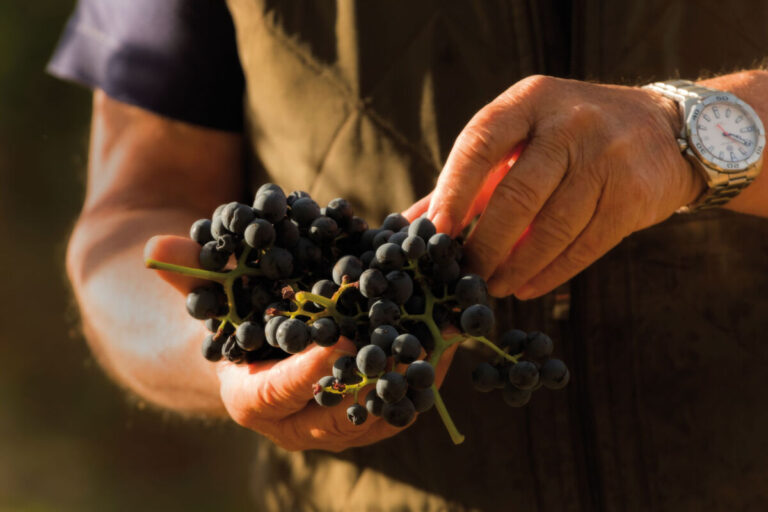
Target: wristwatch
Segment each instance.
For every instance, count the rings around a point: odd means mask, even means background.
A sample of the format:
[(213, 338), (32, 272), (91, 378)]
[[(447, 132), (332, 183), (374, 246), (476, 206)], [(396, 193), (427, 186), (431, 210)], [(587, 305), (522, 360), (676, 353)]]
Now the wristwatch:
[(687, 80), (672, 80), (645, 85), (650, 89), (678, 102), (683, 122), (683, 126), (677, 141), (681, 151), (703, 176), (708, 186), (707, 190), (692, 203), (679, 209), (678, 212), (692, 212), (724, 205), (751, 183), (760, 172), (765, 141), (765, 132), (762, 122), (752, 108), (733, 94), (704, 87)]

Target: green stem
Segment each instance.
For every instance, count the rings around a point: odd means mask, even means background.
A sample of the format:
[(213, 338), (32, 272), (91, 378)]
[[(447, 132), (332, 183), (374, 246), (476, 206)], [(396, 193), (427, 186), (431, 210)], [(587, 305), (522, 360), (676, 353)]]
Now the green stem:
[(435, 400), (435, 406), (454, 444), (459, 445), (465, 440), (465, 436), (460, 433), (454, 423), (446, 407), (436, 386), (434, 384), (432, 388)]
[(147, 268), (172, 272), (192, 277), (196, 277), (217, 282), (223, 282), (227, 279), (228, 273), (210, 271), (201, 269), (163, 262), (152, 259), (148, 259), (144, 262)]
[(519, 362), (519, 356), (515, 356), (511, 355), (499, 348), (496, 344), (484, 337), (480, 336), (471, 336), (467, 335), (467, 339), (472, 339), (478, 341), (482, 343), (490, 348), (500, 356), (516, 364)]

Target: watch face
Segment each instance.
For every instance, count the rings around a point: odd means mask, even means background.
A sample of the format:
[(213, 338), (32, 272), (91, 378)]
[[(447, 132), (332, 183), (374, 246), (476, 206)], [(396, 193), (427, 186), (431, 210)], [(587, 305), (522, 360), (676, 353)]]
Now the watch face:
[(765, 141), (762, 124), (751, 108), (731, 95), (717, 95), (706, 98), (693, 111), (688, 125), (690, 132), (692, 145), (701, 158), (712, 166), (727, 172), (735, 172), (745, 170), (760, 159)]

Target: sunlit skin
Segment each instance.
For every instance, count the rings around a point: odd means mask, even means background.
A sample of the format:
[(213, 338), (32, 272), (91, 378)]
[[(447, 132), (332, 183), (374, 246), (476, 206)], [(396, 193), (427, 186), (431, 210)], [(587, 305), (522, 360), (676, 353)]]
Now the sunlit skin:
[[(196, 284), (191, 278), (145, 270), (145, 257), (195, 266), (198, 246), (186, 238), (191, 222), (209, 215), (218, 204), (243, 197), (242, 136), (201, 128), (164, 118), (108, 98), (103, 92), (95, 93), (87, 197), (68, 247), (67, 268), (82, 315), (86, 336), (97, 358), (116, 380), (153, 404), (185, 413), (228, 416), (291, 450), (317, 448), (336, 451), (377, 441), (401, 430), (371, 419), (362, 428), (348, 423), (343, 406), (323, 409), (311, 402), (311, 384), (329, 373), (333, 359), (352, 349), (347, 342), (332, 348), (313, 347), (282, 362), (251, 365), (211, 364), (202, 357), (199, 346), (206, 333), (202, 323), (185, 315), (182, 296)], [(465, 251), (473, 270), (490, 279), (491, 291), (497, 295), (539, 296), (571, 277), (632, 232), (660, 221), (701, 193), (704, 184), (678, 152), (675, 136), (681, 124), (674, 104), (656, 94), (638, 89), (537, 77), (516, 84), (475, 116), (457, 141), (432, 196), (417, 203), (406, 212), (411, 219), (427, 211), (443, 231), (455, 233), (480, 212), (480, 219)], [(768, 79), (763, 71), (727, 75), (704, 84), (732, 92), (754, 107), (764, 120), (768, 118)], [(766, 178), (760, 177), (728, 206), (739, 211), (762, 215), (768, 213)], [(527, 144), (513, 166), (507, 164), (522, 141)], [(445, 375), (452, 350), (438, 368), (438, 379)]]

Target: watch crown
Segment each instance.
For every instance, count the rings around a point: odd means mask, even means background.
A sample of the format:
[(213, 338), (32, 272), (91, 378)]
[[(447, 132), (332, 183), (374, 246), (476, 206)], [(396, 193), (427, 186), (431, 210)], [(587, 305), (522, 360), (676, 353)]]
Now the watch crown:
[(686, 139), (682, 138), (676, 138), (679, 149), (681, 152), (685, 152), (688, 148), (689, 147), (688, 142)]

